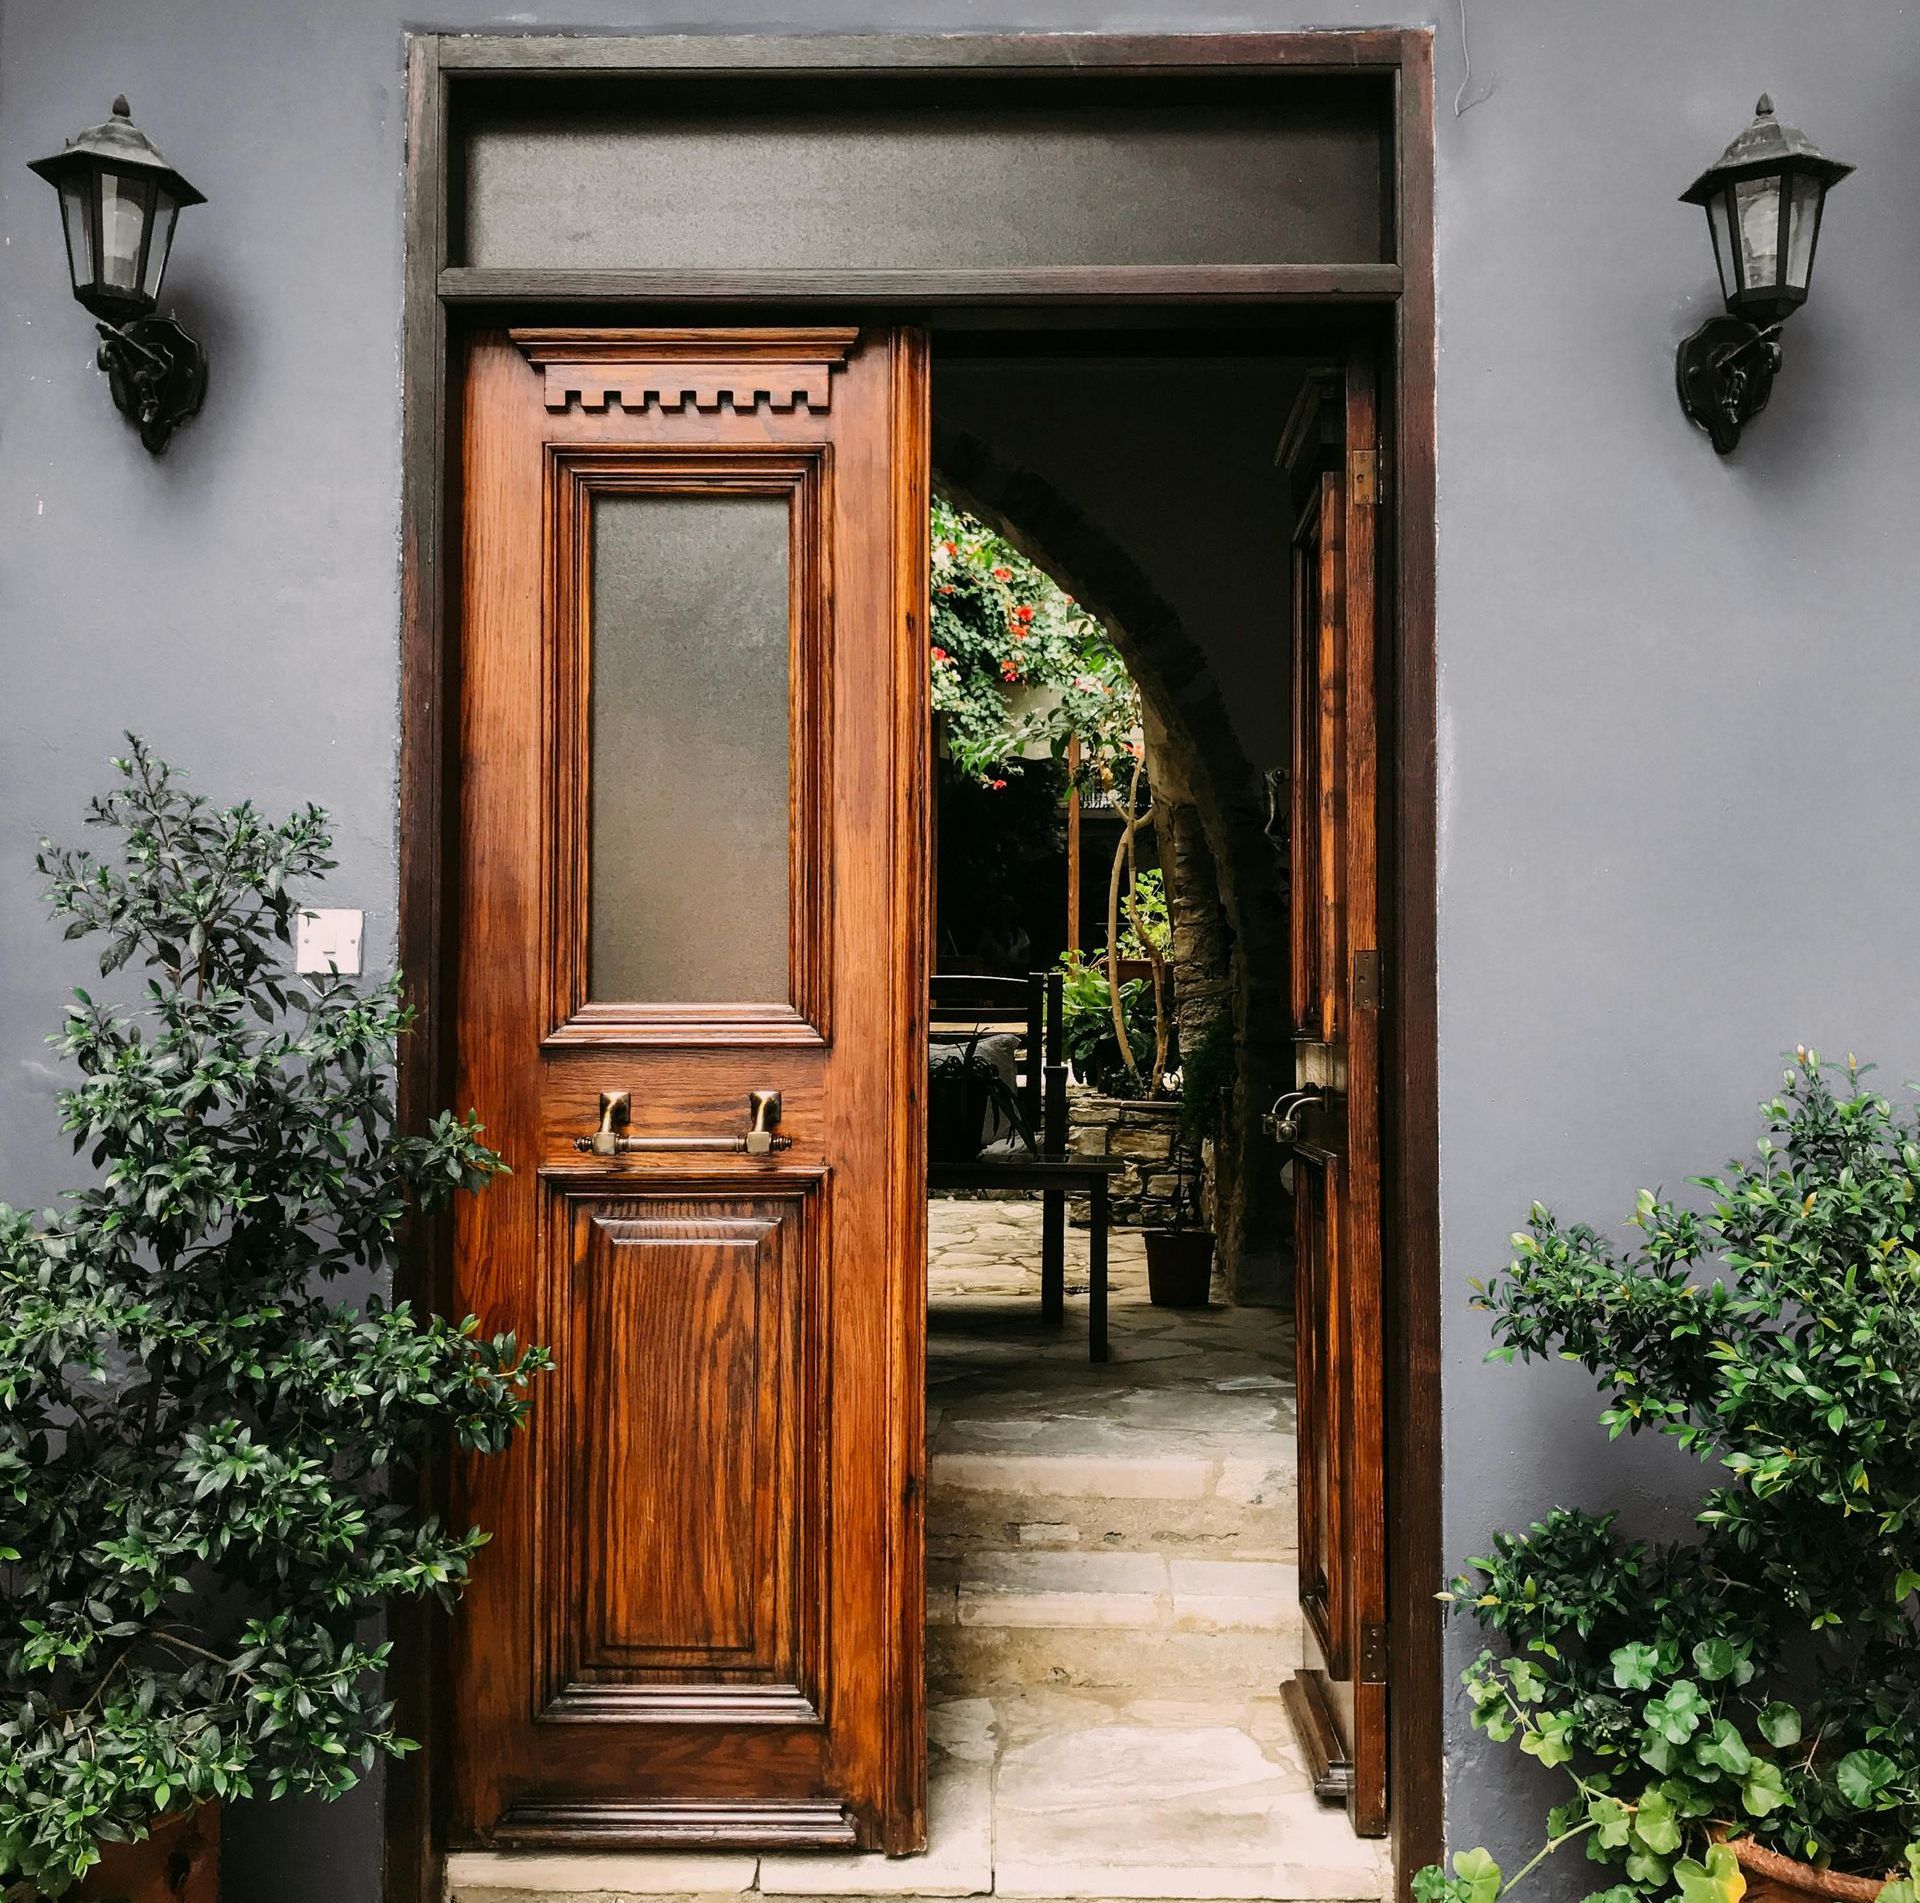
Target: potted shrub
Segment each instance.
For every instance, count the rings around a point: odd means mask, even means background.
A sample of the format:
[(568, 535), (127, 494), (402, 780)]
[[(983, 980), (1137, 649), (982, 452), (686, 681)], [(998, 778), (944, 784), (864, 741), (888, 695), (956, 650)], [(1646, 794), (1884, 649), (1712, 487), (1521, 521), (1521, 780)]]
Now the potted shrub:
[(1422, 1903), (1491, 1903), (1550, 1853), (1569, 1845), (1605, 1868), (1595, 1886), (1610, 1903), (1673, 1895), (1688, 1903), (1736, 1903), (1744, 1895), (1914, 1902), (1920, 1860), (1920, 1124), (1867, 1086), (1853, 1062), (1834, 1073), (1802, 1049), (1766, 1114), (1757, 1155), (1704, 1179), (1705, 1209), (1641, 1193), (1630, 1253), (1536, 1205), (1510, 1267), (1478, 1296), (1493, 1320), (1498, 1360), (1554, 1354), (1585, 1364), (1606, 1394), (1609, 1433), (1659, 1432), (1716, 1468), (1693, 1538), (1666, 1546), (1625, 1538), (1610, 1515), (1558, 1509), (1524, 1533), (1502, 1532), (1447, 1595), (1493, 1638), (1463, 1677), (1478, 1727), (1568, 1776), (1572, 1792), (1547, 1818), (1545, 1848), (1509, 1881), (1483, 1849), (1420, 1873)]
[(7, 1903), (64, 1895), (91, 1871), (90, 1893), (147, 1899), (204, 1894), (214, 1803), (233, 1796), (340, 1795), (383, 1755), (408, 1751), (379, 1688), (389, 1648), (368, 1636), (368, 1619), (394, 1596), (453, 1598), (485, 1533), (443, 1526), (408, 1502), (405, 1471), (453, 1445), (498, 1450), (523, 1418), (545, 1353), (363, 1292), (392, 1265), (399, 1225), (501, 1168), (475, 1121), (442, 1114), (423, 1135), (397, 1133), (388, 1078), (407, 1017), (396, 984), (297, 978), (287, 967), (298, 892), (331, 868), (325, 816), (315, 807), (274, 823), (247, 805), (216, 812), (137, 742), (89, 822), (118, 837), (111, 855), (41, 846), (51, 908), (71, 938), (98, 936), (105, 996), (78, 992), (55, 1044), (79, 1076), (60, 1096), (63, 1123), (94, 1175), (52, 1212), (0, 1211), (0, 1888)]
[(1177, 1225), (1145, 1231), (1150, 1301), (1156, 1305), (1180, 1308), (1205, 1307), (1210, 1299), (1215, 1239), (1204, 1219), (1197, 1194), (1189, 1196), (1189, 1177), (1199, 1175), (1203, 1143), (1214, 1133), (1220, 1108), (1233, 1077), (1234, 1043), (1231, 1020), (1223, 1016), (1213, 1020), (1195, 1040), (1179, 1071), (1179, 1121), (1173, 1144)]

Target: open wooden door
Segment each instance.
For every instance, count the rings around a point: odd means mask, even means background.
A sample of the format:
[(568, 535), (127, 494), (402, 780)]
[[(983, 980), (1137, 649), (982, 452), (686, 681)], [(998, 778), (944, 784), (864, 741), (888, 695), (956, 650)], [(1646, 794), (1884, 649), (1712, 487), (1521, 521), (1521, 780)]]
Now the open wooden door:
[(463, 385), (457, 1087), (513, 1170), (461, 1211), (455, 1238), (455, 1309), (552, 1345), (556, 1363), (520, 1444), (457, 1475), (453, 1511), (492, 1530), (453, 1634), (451, 1679), (452, 1841), (466, 1847), (858, 1845), (902, 1853), (924, 1842), (923, 1573), (925, 698), (926, 349), (915, 332), (808, 330), (520, 330), (472, 342)]
[(1295, 1086), (1269, 1123), (1292, 1156), (1295, 1205), (1299, 1444), (1299, 1569), (1308, 1665), (1287, 1692), (1322, 1798), (1342, 1798), (1360, 1835), (1383, 1835), (1387, 1819), (1387, 1596), (1386, 1592), (1377, 679), (1378, 533), (1382, 489), (1377, 385), (1372, 355), (1356, 350), (1340, 369), (1311, 378), (1283, 441), (1294, 501), (1291, 894)]

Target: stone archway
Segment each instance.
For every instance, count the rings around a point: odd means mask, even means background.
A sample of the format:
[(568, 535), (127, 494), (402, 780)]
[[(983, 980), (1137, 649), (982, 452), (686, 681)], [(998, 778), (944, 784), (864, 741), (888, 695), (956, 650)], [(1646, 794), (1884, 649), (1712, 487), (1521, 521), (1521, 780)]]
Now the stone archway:
[(1125, 547), (1042, 476), (1008, 462), (984, 442), (935, 416), (932, 442), (933, 486), (987, 524), (1068, 589), (1107, 629), (1141, 692), (1154, 771), (1160, 853), (1169, 871), (1177, 961), (1190, 970), (1215, 974), (1180, 1000), (1180, 1028), (1185, 1041), (1222, 1011), (1231, 1011), (1237, 1051), (1231, 1113), (1216, 1148), (1217, 1228), (1231, 1295), (1235, 1301), (1284, 1302), (1291, 1289), (1291, 1205), (1259, 1126), (1260, 1113), (1293, 1078), (1284, 869), (1270, 834), (1265, 784), (1243, 749), (1204, 653)]

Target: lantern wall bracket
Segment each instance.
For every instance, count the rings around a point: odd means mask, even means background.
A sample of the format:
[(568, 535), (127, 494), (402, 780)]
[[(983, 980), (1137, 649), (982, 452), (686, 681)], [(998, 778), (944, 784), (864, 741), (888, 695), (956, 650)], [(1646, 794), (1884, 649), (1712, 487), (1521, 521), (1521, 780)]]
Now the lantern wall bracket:
[(1688, 417), (1706, 429), (1718, 454), (1727, 455), (1737, 446), (1744, 425), (1765, 407), (1782, 361), (1779, 322), (1762, 329), (1731, 315), (1717, 315), (1709, 319), (1680, 345), (1676, 360), (1676, 382), (1680, 404)]
[(208, 362), (203, 347), (172, 318), (142, 317), (120, 326), (100, 320), (97, 364), (106, 372), (115, 406), (138, 426), (144, 447), (153, 454), (163, 453), (174, 429), (198, 413), (205, 398)]

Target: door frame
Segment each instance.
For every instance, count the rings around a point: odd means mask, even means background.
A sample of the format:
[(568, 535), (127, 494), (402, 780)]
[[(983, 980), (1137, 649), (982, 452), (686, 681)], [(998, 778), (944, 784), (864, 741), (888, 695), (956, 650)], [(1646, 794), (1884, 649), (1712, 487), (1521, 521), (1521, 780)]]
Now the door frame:
[[(471, 314), (509, 310), (528, 316), (643, 300), (653, 310), (1006, 307), (1234, 305), (1329, 319), (1344, 311), (1385, 331), (1383, 397), (1391, 418), (1382, 746), (1384, 1197), (1387, 1323), (1391, 1838), (1399, 1893), (1443, 1843), (1441, 1571), (1436, 911), (1434, 112), (1431, 32), (1425, 27), (1222, 35), (689, 36), (409, 35), (407, 50), (403, 393), (399, 955), (415, 1025), (397, 1076), (402, 1127), (420, 1128), (453, 1088), (452, 932), (457, 813), (457, 380), (448, 377), (455, 336)], [(1032, 75), (1212, 73), (1375, 76), (1388, 84), (1392, 263), (954, 272), (755, 274), (750, 281), (691, 274), (448, 269), (453, 107), (462, 85), (505, 76), (590, 82), (629, 73), (842, 74), (891, 69)], [(435, 1749), (449, 1722), (444, 1616), (411, 1606), (395, 1611), (391, 1684), (402, 1730), (423, 1747), (386, 1774), (384, 1893), (391, 1903), (440, 1903), (446, 1802)], [(449, 1223), (423, 1223), (409, 1241), (395, 1292), (423, 1306), (443, 1307), (449, 1285)], [(444, 1479), (428, 1472), (419, 1485), (436, 1502)]]

